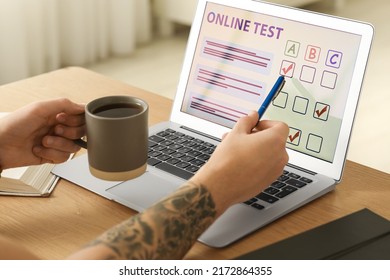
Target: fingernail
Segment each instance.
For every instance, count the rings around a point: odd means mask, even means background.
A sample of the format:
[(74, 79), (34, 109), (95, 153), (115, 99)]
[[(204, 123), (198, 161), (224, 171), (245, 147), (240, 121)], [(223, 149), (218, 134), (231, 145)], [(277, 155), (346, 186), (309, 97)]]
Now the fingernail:
[(43, 148), (39, 146), (35, 146), (34, 148), (33, 146), (33, 153), (36, 154), (40, 154), (43, 149), (41, 149)]
[(248, 116), (250, 117), (254, 117), (256, 115), (257, 116), (258, 115), (257, 111), (252, 111), (250, 112), (249, 112)]
[(60, 126), (57, 126), (55, 129), (55, 133), (58, 135), (62, 135), (64, 133), (64, 129)]
[(60, 114), (57, 116), (57, 120), (60, 122), (65, 122), (66, 120), (66, 118), (64, 114)]
[(47, 137), (46, 139), (46, 143), (49, 147), (50, 146), (54, 143), (54, 139), (51, 137)]

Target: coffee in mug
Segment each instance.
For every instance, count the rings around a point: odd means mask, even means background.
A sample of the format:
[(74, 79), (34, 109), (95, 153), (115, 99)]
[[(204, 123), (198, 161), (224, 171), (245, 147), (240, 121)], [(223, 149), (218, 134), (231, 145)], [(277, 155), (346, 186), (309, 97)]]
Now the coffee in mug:
[(105, 105), (96, 109), (93, 113), (94, 115), (102, 117), (115, 118), (127, 117), (141, 113), (143, 109), (143, 107), (138, 104), (134, 104), (119, 103), (115, 104), (111, 104)]
[(107, 96), (92, 101), (86, 105), (85, 118), (86, 116), (87, 143), (80, 139), (76, 141), (80, 146), (88, 149), (88, 157), (89, 167), (91, 174), (100, 179), (114, 181), (123, 181), (135, 178), (141, 175), (145, 172), (147, 165), (148, 139), (148, 104), (139, 98), (127, 96)]

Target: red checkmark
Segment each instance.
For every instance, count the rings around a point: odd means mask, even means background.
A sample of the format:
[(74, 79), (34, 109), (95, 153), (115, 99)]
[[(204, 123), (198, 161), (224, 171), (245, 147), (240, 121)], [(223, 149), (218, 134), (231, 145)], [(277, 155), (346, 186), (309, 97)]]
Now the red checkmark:
[(327, 111), (328, 107), (329, 106), (325, 106), (320, 112), (320, 110), (316, 110), (316, 113), (318, 117), (322, 117), (320, 116), (322, 115)]
[(298, 131), (293, 135), (295, 136), (289, 135), (288, 137), (290, 141), (290, 142), (294, 142), (294, 140), (298, 137), (299, 137), (300, 132)]
[(282, 70), (285, 75), (290, 71), (291, 71), (294, 65), (292, 62), (287, 68), (285, 67), (282, 68)]

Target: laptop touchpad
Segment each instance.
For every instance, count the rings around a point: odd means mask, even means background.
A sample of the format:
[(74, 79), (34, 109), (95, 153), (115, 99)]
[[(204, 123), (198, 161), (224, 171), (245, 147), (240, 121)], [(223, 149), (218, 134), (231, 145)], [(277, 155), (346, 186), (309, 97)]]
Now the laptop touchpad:
[(107, 192), (113, 195), (112, 199), (135, 210), (140, 212), (149, 207), (178, 188), (180, 185), (180, 181), (173, 177), (171, 178), (162, 177), (157, 174), (153, 174), (147, 171), (141, 176), (107, 189)]

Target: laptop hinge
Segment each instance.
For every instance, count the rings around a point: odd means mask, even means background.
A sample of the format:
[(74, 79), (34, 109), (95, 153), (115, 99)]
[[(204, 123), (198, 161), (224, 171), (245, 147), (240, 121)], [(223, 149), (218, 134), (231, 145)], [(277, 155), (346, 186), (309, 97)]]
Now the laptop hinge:
[(202, 136), (209, 138), (216, 141), (221, 142), (221, 139), (218, 138), (204, 133), (198, 131), (185, 126), (180, 126), (180, 128), (184, 129), (193, 133), (195, 133)]
[(317, 173), (303, 168), (289, 163), (286, 165), (292, 168), (297, 169), (303, 172), (307, 173), (311, 175), (316, 175)]

